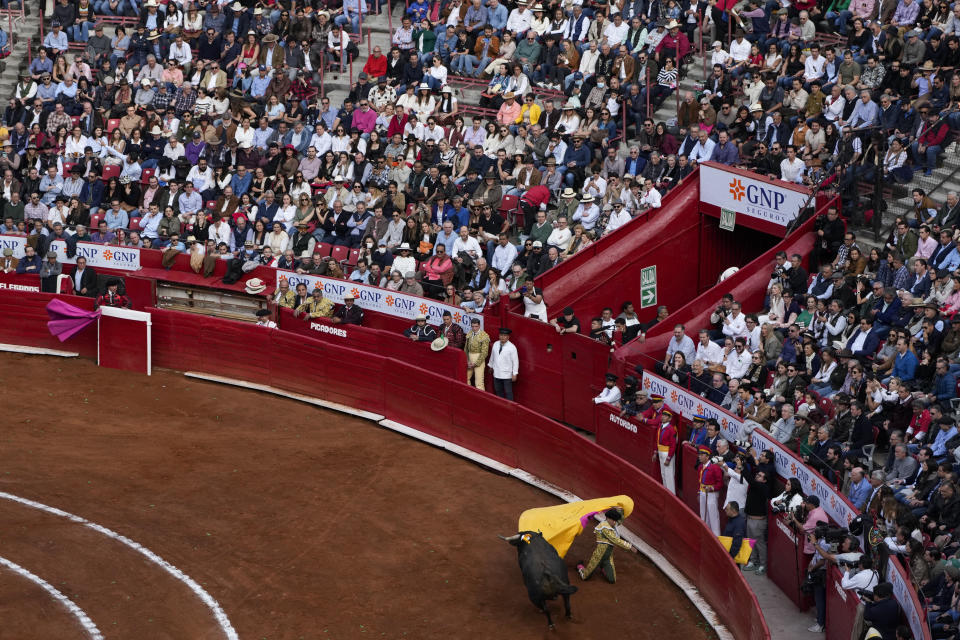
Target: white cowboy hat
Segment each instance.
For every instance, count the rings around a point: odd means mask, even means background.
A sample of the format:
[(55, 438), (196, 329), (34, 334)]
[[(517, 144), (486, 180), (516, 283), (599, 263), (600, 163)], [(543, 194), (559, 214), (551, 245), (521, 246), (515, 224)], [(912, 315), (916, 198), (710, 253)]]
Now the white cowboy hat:
[(253, 278), (245, 282), (245, 290), (248, 294), (252, 294), (254, 295), (262, 293), (266, 289), (266, 285), (261, 279), (257, 278)]
[(666, 25), (667, 30), (668, 29), (679, 28), (680, 24), (675, 21), (677, 20), (670, 20)]
[(430, 347), (432, 351), (440, 351), (446, 348), (448, 344), (448, 340), (445, 336), (441, 336), (432, 341)]
[(245, 10), (243, 5), (238, 1), (233, 3), (230, 8), (234, 11), (243, 11)]
[(159, 126), (155, 125), (154, 125), (150, 131), (150, 135), (157, 136), (162, 135), (162, 131)]

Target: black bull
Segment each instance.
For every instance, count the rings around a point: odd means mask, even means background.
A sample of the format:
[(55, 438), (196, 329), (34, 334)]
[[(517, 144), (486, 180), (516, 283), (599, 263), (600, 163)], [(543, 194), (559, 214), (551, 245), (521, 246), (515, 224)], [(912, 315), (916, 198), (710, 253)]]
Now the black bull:
[(545, 613), (550, 628), (554, 627), (550, 613), (545, 601), (554, 599), (559, 595), (563, 597), (566, 617), (571, 619), (570, 595), (577, 591), (577, 587), (570, 585), (567, 567), (555, 548), (546, 541), (539, 532), (525, 531), (508, 538), (500, 537), (518, 548), (518, 560), (530, 600), (539, 609)]

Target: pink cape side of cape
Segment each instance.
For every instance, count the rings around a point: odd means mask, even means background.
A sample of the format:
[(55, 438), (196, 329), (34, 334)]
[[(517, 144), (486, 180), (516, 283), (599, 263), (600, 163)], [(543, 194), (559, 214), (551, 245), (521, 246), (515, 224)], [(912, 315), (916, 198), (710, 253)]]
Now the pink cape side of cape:
[(47, 312), (50, 319), (47, 324), (49, 331), (62, 342), (73, 336), (97, 320), (101, 314), (100, 310), (88, 311), (71, 305), (59, 299), (55, 298), (50, 301), (46, 307)]

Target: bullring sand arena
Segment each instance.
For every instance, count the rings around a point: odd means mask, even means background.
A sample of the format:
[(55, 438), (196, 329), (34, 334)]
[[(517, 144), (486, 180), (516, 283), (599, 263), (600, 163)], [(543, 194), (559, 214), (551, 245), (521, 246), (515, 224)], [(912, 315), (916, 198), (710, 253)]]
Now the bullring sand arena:
[(645, 558), (617, 552), (618, 584), (579, 580), (573, 566), (593, 549), (590, 530), (579, 537), (566, 558), (572, 580), (581, 590), (572, 597), (573, 621), (564, 620), (560, 600), (551, 603), (558, 629), (552, 633), (526, 596), (514, 549), (496, 537), (515, 533), (518, 514), (526, 508), (556, 504), (558, 499), (514, 479), (496, 474), (463, 459), (356, 418), (270, 395), (186, 378), (180, 373), (156, 370), (151, 377), (102, 368), (89, 361), (3, 353), (0, 358), (4, 413), (0, 462), (0, 638), (17, 640), (90, 638), (199, 640), (227, 637), (215, 614), (219, 608), (240, 639), (458, 638), (594, 638), (712, 638), (716, 635), (681, 591)]

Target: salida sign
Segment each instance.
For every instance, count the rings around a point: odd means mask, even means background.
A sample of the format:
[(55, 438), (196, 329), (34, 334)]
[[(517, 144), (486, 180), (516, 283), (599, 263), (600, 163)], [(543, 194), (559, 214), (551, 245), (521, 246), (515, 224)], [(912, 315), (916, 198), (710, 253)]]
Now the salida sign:
[(700, 198), (702, 202), (743, 215), (786, 227), (795, 219), (808, 199), (810, 193), (808, 189), (781, 181), (770, 180), (758, 175), (754, 176), (746, 172), (735, 172), (723, 166), (704, 162), (700, 167)]
[(336, 303), (342, 303), (344, 294), (353, 294), (356, 303), (366, 310), (376, 311), (397, 317), (412, 319), (419, 314), (426, 315), (429, 323), (437, 325), (442, 321), (443, 311), (449, 311), (455, 323), (460, 324), (465, 331), (470, 331), (472, 318), (478, 318), (483, 328), (483, 315), (469, 315), (462, 309), (431, 300), (354, 282), (286, 271), (277, 270), (277, 287), (285, 279), (293, 289), (302, 282), (310, 292), (317, 286), (322, 288), (324, 296)]

